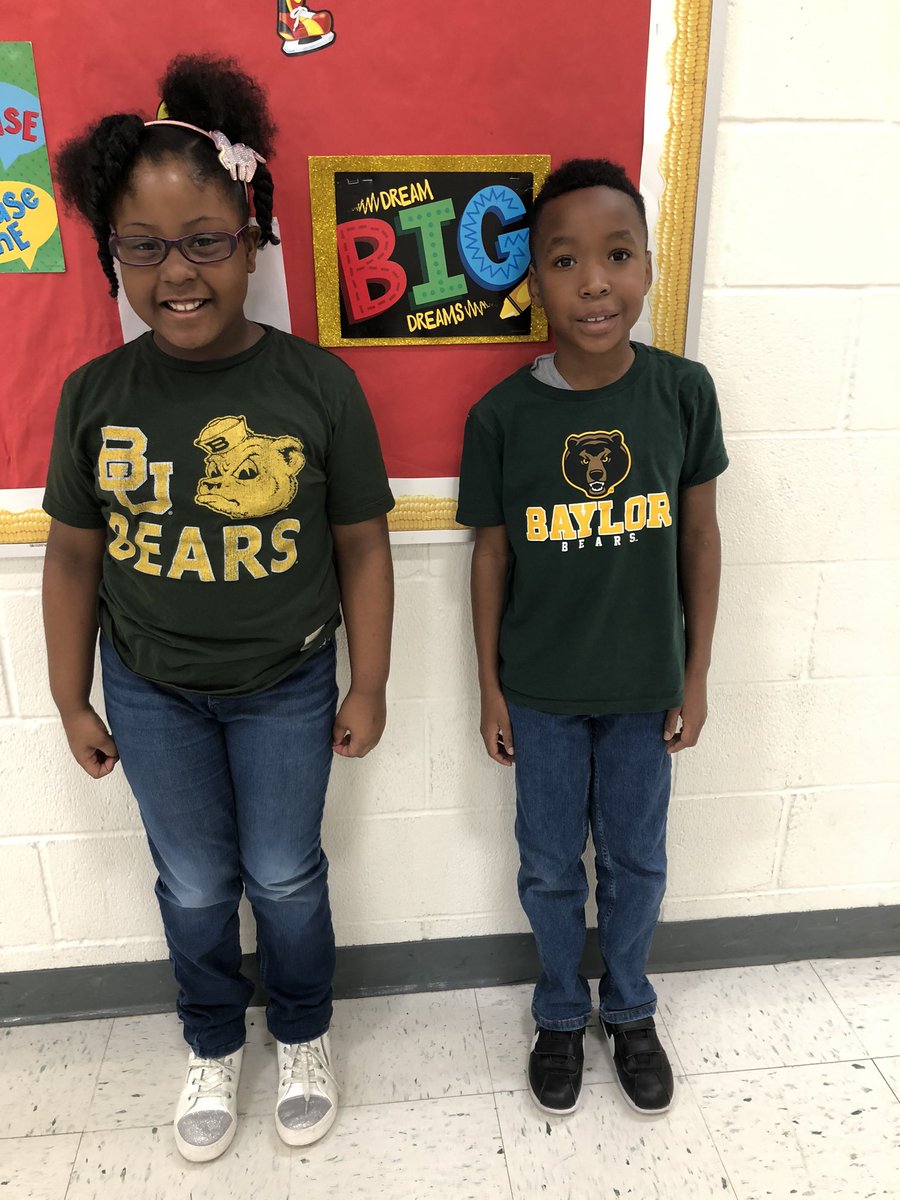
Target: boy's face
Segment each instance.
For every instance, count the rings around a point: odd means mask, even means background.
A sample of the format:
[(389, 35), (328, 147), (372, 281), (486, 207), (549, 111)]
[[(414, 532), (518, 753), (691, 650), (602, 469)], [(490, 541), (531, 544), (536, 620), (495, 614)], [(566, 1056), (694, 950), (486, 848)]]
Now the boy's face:
[(570, 372), (616, 377), (627, 369), (633, 359), (628, 337), (639, 316), (652, 279), (651, 260), (640, 216), (632, 199), (621, 191), (606, 187), (590, 187), (572, 191), (549, 201), (542, 210), (528, 283), (533, 301), (544, 308), (556, 338), (559, 369), (569, 368)]

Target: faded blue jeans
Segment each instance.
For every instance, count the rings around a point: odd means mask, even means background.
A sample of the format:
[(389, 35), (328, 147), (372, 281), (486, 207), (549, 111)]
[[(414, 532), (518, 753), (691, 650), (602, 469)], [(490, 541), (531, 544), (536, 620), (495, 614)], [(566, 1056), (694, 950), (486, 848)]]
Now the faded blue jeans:
[(201, 1057), (223, 1057), (245, 1043), (245, 1011), (254, 989), (241, 970), (238, 905), (244, 890), (256, 917), (259, 974), (268, 995), (267, 1022), (271, 1034), (285, 1043), (312, 1040), (329, 1028), (335, 953), (327, 884), (327, 861), (320, 842), (321, 821), (332, 758), (332, 730), (337, 698), (334, 642), (319, 650), (286, 679), (261, 692), (239, 696), (208, 696), (156, 685), (128, 670), (105, 638), (100, 641), (107, 716), (126, 777), (136, 797), (158, 874), (156, 893), (179, 991), (178, 1009), (187, 1043)]
[(657, 997), (644, 971), (665, 888), (666, 872), (665, 836), (672, 764), (663, 740), (664, 712), (594, 716), (569, 716), (508, 704), (514, 744), (517, 799), (516, 834), (520, 850), (519, 895), (536, 940), (541, 966), (531, 1009), (536, 1023), (544, 1028), (573, 1031), (586, 1025), (592, 1009), (590, 987), (578, 971), (585, 941), (585, 906), (589, 889), (582, 859), (589, 829), (593, 838), (597, 875), (598, 935), (605, 968), (599, 987), (599, 1015), (612, 1024), (653, 1015)]

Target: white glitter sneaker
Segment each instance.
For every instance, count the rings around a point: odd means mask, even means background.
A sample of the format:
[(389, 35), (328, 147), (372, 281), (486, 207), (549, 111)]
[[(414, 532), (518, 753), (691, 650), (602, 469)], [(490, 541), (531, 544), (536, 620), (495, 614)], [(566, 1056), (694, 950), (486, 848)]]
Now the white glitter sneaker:
[(327, 1032), (313, 1041), (290, 1044), (277, 1042), (279, 1081), (275, 1117), (276, 1130), (285, 1143), (292, 1146), (308, 1145), (320, 1139), (331, 1128), (337, 1113), (339, 1089), (331, 1068), (329, 1037)]
[(177, 1147), (183, 1157), (192, 1162), (204, 1162), (213, 1160), (223, 1154), (233, 1139), (237, 1126), (237, 1093), (243, 1050), (243, 1046), (234, 1053), (221, 1059), (203, 1059), (189, 1051), (186, 1079), (176, 1107), (174, 1122), (174, 1134)]

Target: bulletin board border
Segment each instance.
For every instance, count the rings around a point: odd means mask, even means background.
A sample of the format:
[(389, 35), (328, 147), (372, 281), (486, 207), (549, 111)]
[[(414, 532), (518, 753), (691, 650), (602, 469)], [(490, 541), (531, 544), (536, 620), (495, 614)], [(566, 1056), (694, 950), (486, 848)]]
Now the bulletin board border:
[[(692, 289), (692, 268), (696, 266), (695, 233), (701, 166), (709, 163), (710, 156), (702, 153), (713, 20), (719, 9), (717, 0), (653, 0), (651, 11), (651, 37), (658, 18), (668, 21), (673, 33), (665, 56), (665, 80), (669, 89), (668, 120), (657, 163), (647, 162), (646, 147), (641, 186), (648, 169), (657, 169), (662, 180), (657, 219), (651, 231), (656, 257), (656, 280), (650, 294), (654, 346), (683, 355), (690, 320), (696, 322), (696, 314), (688, 312)], [(435, 531), (465, 531), (453, 518), (455, 503), (445, 495), (398, 496), (398, 505), (388, 517), (389, 529), (426, 540)], [(46, 541), (50, 518), (32, 501), (17, 509), (0, 509), (0, 553), (15, 554), (18, 547), (39, 547)], [(321, 269), (326, 277), (333, 267), (317, 259), (321, 230), (314, 229), (316, 284), (318, 292)], [(397, 156), (342, 156), (349, 164), (392, 162)], [(483, 161), (487, 170), (508, 156), (465, 156), (468, 162)], [(337, 260), (335, 250), (331, 294), (337, 295)], [(408, 160), (432, 164), (434, 157), (403, 156)], [(443, 344), (470, 341), (447, 338)], [(656, 65), (648, 62), (648, 80)], [(333, 156), (327, 162), (341, 162), (341, 156)], [(313, 166), (317, 159), (310, 159), (311, 187)], [(424, 344), (435, 344), (436, 339), (423, 339)], [(419, 523), (427, 513), (427, 528)], [(508, 340), (530, 341), (528, 336)], [(9, 504), (7, 492), (1, 498)]]

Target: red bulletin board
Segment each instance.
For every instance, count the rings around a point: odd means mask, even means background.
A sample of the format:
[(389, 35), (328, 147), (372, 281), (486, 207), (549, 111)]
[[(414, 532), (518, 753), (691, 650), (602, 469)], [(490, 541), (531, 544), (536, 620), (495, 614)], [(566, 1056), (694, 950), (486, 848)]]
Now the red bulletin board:
[[(542, 5), (493, 5), (481, 10), (418, 0), (397, 0), (387, 8), (358, 0), (332, 0), (333, 39), (312, 53), (284, 53), (278, 27), (278, 0), (237, 0), (224, 7), (214, 0), (114, 7), (96, 0), (59, 2), (7, 11), (0, 19), (0, 41), (32, 41), (49, 154), (99, 115), (121, 110), (155, 115), (158, 78), (173, 55), (193, 51), (233, 56), (267, 86), (279, 130), (272, 167), (293, 333), (317, 341), (308, 159), (328, 155), (550, 155), (553, 166), (568, 157), (602, 155), (621, 162), (635, 180), (641, 177), (651, 0), (599, 0), (549, 9)], [(117, 306), (108, 296), (88, 228), (63, 209), (59, 217), (67, 269), (62, 275), (11, 275), (0, 278), (3, 300), (3, 385), (0, 389), (0, 489), (38, 489), (44, 481), (55, 408), (63, 380), (75, 367), (123, 341)], [(356, 370), (376, 417), (389, 473), (394, 480), (452, 479), (456, 473), (466, 411), (488, 388), (546, 347), (529, 343), (339, 348), (337, 352)]]

